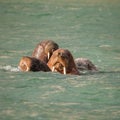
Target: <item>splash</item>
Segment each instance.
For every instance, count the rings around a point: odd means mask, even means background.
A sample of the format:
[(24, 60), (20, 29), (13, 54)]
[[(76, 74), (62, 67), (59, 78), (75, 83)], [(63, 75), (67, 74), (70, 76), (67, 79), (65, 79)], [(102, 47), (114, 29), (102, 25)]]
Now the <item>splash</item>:
[(10, 65), (5, 65), (7, 66), (0, 66), (0, 70), (2, 70), (14, 72), (18, 72), (20, 70), (16, 67), (14, 67)]

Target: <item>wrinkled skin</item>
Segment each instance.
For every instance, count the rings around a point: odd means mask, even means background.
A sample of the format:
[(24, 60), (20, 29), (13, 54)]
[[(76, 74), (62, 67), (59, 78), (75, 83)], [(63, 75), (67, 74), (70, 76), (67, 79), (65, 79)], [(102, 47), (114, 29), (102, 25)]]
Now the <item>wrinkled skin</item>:
[(18, 67), (20, 70), (25, 72), (26, 70), (26, 72), (29, 71), (35, 71), (33, 72), (38, 71), (44, 71), (45, 72), (50, 71), (50, 70), (46, 63), (43, 62), (35, 58), (26, 56), (23, 56), (20, 61)]
[(53, 52), (53, 54), (50, 59), (48, 63), (47, 64), (52, 71), (55, 72), (53, 71), (60, 72), (62, 74), (68, 74), (79, 75), (80, 74), (77, 69), (75, 64), (74, 61), (72, 54), (66, 49), (57, 49), (57, 50)]
[(42, 41), (38, 44), (37, 45), (34, 50), (32, 54), (32, 57), (34, 57), (46, 63), (48, 62), (50, 58), (54, 51), (58, 49), (59, 48), (58, 44), (51, 40), (44, 40)]

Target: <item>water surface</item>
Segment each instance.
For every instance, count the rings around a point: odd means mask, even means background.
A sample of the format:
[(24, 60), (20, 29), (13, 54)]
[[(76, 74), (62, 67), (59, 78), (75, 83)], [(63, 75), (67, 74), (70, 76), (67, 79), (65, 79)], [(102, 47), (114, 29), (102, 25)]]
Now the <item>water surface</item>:
[[(29, 1), (25, 0), (1, 0), (0, 3), (0, 120), (63, 120), (120, 120), (120, 33), (120, 4), (119, 0), (99, 0), (101, 1), (93, 0), (85, 0), (87, 1), (79, 0), (46, 0), (42, 1), (32, 0)], [(89, 59), (99, 68), (99, 72), (95, 73), (84, 73), (79, 76), (66, 75), (62, 75), (58, 73), (30, 72), (27, 73), (19, 72), (17, 68), (20, 58), (26, 55), (31, 56), (33, 50), (37, 43), (44, 39), (51, 39), (58, 43), (61, 48), (69, 49), (75, 58), (84, 57)]]

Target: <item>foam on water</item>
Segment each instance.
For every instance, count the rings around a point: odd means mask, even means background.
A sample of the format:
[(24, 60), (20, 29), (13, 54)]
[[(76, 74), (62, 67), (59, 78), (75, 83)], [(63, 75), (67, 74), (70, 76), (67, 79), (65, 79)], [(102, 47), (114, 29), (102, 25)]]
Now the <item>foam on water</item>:
[(7, 66), (0, 66), (0, 70), (2, 70), (14, 72), (18, 72), (20, 70), (16, 67), (14, 67), (10, 65), (5, 65)]

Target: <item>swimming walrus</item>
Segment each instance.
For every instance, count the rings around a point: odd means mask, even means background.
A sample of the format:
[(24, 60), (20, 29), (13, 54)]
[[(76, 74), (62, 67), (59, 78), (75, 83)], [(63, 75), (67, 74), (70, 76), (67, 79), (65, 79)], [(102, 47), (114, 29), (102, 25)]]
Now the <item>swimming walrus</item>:
[(78, 70), (82, 71), (86, 70), (87, 71), (98, 71), (98, 68), (92, 63), (93, 62), (86, 58), (76, 58), (75, 61), (76, 66)]
[(51, 56), (53, 52), (59, 48), (58, 44), (51, 40), (44, 40), (39, 43), (37, 45), (34, 50), (32, 54), (32, 57), (34, 57), (46, 63), (47, 63)]
[(26, 56), (23, 56), (20, 61), (18, 67), (20, 70), (21, 71), (35, 71), (33, 72), (38, 71), (45, 71), (43, 72), (51, 71), (47, 65), (47, 64), (35, 58)]
[(80, 74), (76, 67), (73, 57), (70, 51), (66, 49), (62, 49), (61, 48), (57, 49), (57, 50), (53, 52), (53, 54), (47, 64), (52, 71), (52, 72), (56, 71), (62, 74), (68, 74), (79, 75)]

